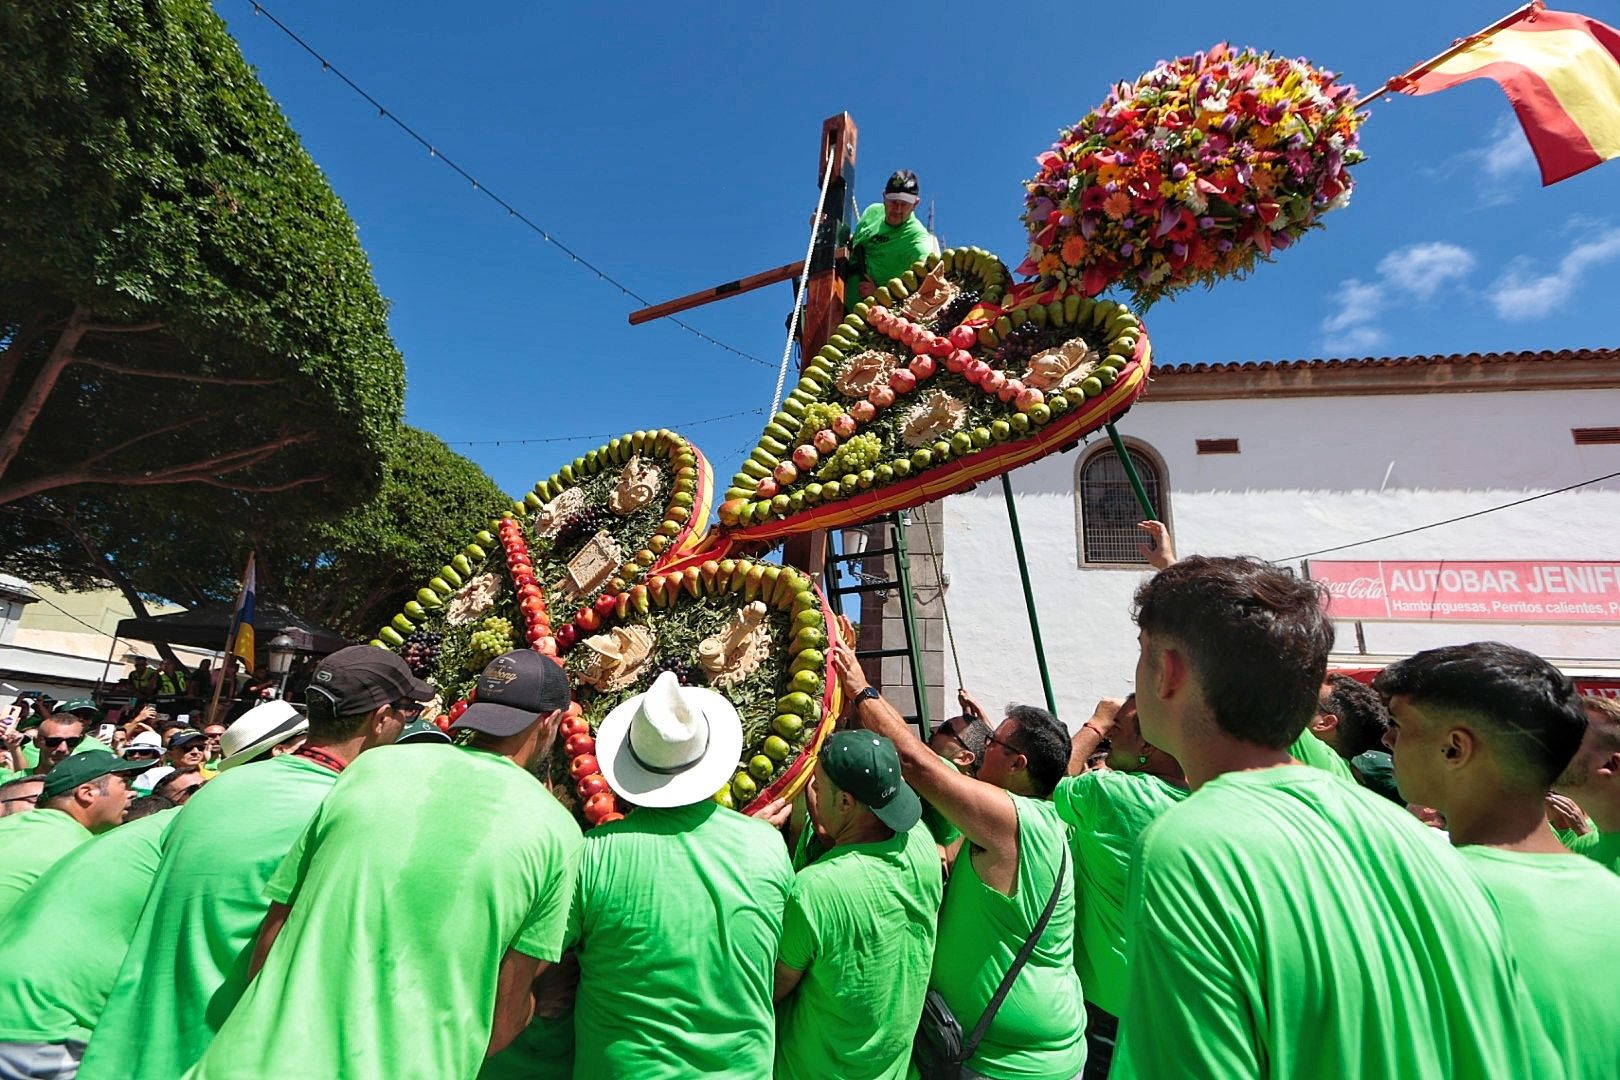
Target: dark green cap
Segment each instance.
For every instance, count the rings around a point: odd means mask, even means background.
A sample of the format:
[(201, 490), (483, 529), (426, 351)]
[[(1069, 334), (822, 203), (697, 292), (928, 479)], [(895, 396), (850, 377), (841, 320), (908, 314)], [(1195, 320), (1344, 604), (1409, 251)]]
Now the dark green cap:
[(56, 765), (45, 777), (41, 798), (48, 799), (72, 790), (80, 785), (110, 774), (139, 772), (153, 766), (153, 761), (129, 761), (105, 750), (92, 750), (69, 756)]
[(448, 743), (452, 741), (450, 736), (431, 721), (418, 719), (404, 726), (400, 735), (396, 740), (396, 744), (405, 743), (438, 742)]
[(903, 780), (897, 749), (891, 740), (865, 731), (846, 731), (835, 734), (826, 741), (819, 755), (820, 766), (835, 785), (869, 808), (879, 820), (897, 833), (904, 833), (916, 825), (921, 815), (921, 801), (913, 789)]
[(101, 711), (93, 700), (86, 699), (78, 699), (60, 703), (54, 706), (52, 710), (53, 714), (89, 712), (95, 716), (101, 715)]

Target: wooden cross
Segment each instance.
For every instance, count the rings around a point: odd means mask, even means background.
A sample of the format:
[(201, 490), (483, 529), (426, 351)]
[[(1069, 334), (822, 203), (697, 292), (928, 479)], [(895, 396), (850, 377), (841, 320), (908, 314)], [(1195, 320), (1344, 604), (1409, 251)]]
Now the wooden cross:
[[(845, 288), (837, 263), (848, 253), (837, 245), (853, 195), (858, 132), (848, 112), (824, 120), (818, 160), (817, 186), (823, 181), (822, 166), (830, 169), (826, 196), (809, 262), (810, 271), (804, 292), (804, 314), (800, 329), (801, 369), (825, 345), (845, 315)], [(627, 319), (633, 326), (725, 299), (775, 283), (796, 280), (806, 265), (800, 260), (632, 312)], [(814, 573), (822, 571), (825, 558), (825, 532), (789, 538), (784, 549), (784, 562)]]

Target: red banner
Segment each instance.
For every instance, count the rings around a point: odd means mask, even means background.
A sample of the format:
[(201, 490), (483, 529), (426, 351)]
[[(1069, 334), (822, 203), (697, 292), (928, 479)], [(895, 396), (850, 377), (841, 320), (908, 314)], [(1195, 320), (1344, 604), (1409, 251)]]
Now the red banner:
[(1325, 585), (1332, 597), (1329, 610), (1333, 618), (1349, 620), (1538, 623), (1620, 623), (1620, 563), (1567, 561), (1309, 561), (1306, 566), (1307, 576)]

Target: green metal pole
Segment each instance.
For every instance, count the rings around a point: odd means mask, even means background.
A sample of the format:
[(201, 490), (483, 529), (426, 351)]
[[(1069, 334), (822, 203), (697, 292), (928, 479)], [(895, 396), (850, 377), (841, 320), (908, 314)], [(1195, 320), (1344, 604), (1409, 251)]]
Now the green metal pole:
[(1146, 520), (1157, 520), (1157, 515), (1150, 501), (1147, 493), (1136, 471), (1126, 448), (1113, 423), (1107, 423), (1105, 428), (1129, 481)]
[(1019, 569), (1037, 664), (1048, 711), (1056, 716), (1057, 709), (1039, 626), (1037, 613), (1009, 474), (1003, 473), (1001, 477), (1015, 552)]
[(920, 736), (925, 742), (932, 737), (927, 689), (919, 648), (911, 582), (908, 548), (905, 535), (906, 521), (904, 516), (897, 512), (892, 517), (895, 539), (895, 556), (898, 582), (901, 594), (901, 610), (908, 650), (908, 658), (917, 704), (917, 713)]

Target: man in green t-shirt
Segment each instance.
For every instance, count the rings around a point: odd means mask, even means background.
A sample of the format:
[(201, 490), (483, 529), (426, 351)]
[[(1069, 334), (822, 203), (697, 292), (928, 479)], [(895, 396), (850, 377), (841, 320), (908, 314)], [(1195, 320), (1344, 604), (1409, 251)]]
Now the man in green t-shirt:
[(270, 879), (344, 769), (364, 751), (390, 743), (435, 693), (394, 654), (371, 646), (350, 646), (321, 660), (306, 693), (309, 739), (298, 752), (231, 768), (195, 791), (163, 837), (163, 855), (129, 948), (81, 1063), (79, 1080), (177, 1080), (202, 1054), (245, 990), (253, 944), (269, 905), (264, 892)]
[(898, 1080), (905, 1077), (929, 979), (942, 889), (934, 843), (921, 821), (921, 801), (901, 777), (900, 759), (891, 740), (865, 732), (847, 731), (830, 736), (821, 751), (806, 798), (813, 828), (829, 853), (798, 873), (786, 911), (776, 967), (774, 996), (778, 1006), (775, 1077), (791, 1080)]
[(1554, 790), (1576, 801), (1590, 818), (1596, 829), (1570, 841), (1569, 847), (1620, 874), (1620, 700), (1590, 695), (1582, 698), (1588, 724), (1581, 746), (1568, 766), (1554, 785)]
[(1188, 784), (1178, 761), (1142, 737), (1133, 694), (1122, 700), (1104, 699), (1073, 737), (1070, 770), (1082, 767), (1105, 740), (1109, 743), (1105, 768), (1081, 772), (1064, 778), (1053, 792), (1053, 806), (1072, 831), (1070, 841), (1076, 880), (1075, 960), (1087, 1008), (1086, 1080), (1108, 1076), (1127, 987), (1125, 911), (1129, 872), (1137, 839), (1156, 818), (1188, 796)]
[(1537, 655), (1502, 643), (1483, 642), (1426, 650), (1382, 670), (1373, 684), (1389, 700), (1393, 718), (1388, 741), (1394, 753), (1397, 782), (1406, 800), (1434, 807), (1445, 815), (1450, 836), (1497, 905), (1535, 1009), (1569, 1080), (1612, 1080), (1620, 1066), (1620, 966), (1593, 962), (1593, 933), (1620, 912), (1620, 877), (1563, 847), (1546, 819), (1547, 791), (1578, 752), (1587, 724), (1586, 712), (1570, 679)]
[(1070, 742), (1062, 726), (1046, 710), (1014, 705), (992, 732), (976, 777), (965, 776), (924, 744), (900, 715), (865, 678), (851, 648), (839, 642), (830, 650), (834, 669), (860, 725), (895, 742), (906, 781), (964, 834), (970, 855), (957, 860), (945, 889), (930, 980), (966, 1034), (974, 1029), (1021, 948), (1031, 936), (1055, 889), (1058, 903), (966, 1067), (966, 1076), (1072, 1080), (1086, 1064), (1085, 1015), (1074, 959), (1074, 875), (1067, 858), (1067, 829), (1049, 798), (1069, 764)]
[(0, 921), (6, 917), (42, 874), (81, 843), (120, 824), (133, 796), (125, 776), (147, 767), (145, 763), (126, 762), (105, 750), (67, 756), (44, 777), (37, 810), (0, 819)]
[(1316, 713), (1307, 729), (1308, 733), (1329, 747), (1348, 767), (1354, 779), (1364, 787), (1405, 806), (1394, 784), (1390, 756), (1383, 748), (1383, 737), (1389, 723), (1388, 711), (1370, 686), (1348, 676), (1335, 674), (1328, 677), (1321, 689)]
[(350, 765), (267, 885), (271, 905), (253, 955), (261, 968), (188, 1079), (258, 1076), (271, 1061), (276, 1075), (289, 1077), (468, 1078), (524, 1029), (532, 1014), (531, 989), (537, 976), (561, 956), (580, 837), (579, 826), (529, 770), (548, 758), (569, 696), (568, 679), (555, 659), (524, 649), (492, 659), (477, 679), (475, 701), (453, 725), (466, 735), (461, 746), (404, 745)]
[(1161, 571), (1141, 586), (1135, 598), (1140, 650), (1135, 686), (1142, 735), (1180, 761), (1194, 793), (1148, 826), (1134, 855), (1126, 909), (1128, 988), (1112, 1077), (1139, 1077), (1462, 1077), (1559, 1075), (1557, 1062), (1533, 1013), (1496, 909), (1459, 857), (1392, 802), (1297, 763), (1288, 750), (1314, 714), (1334, 634), (1320, 585), (1255, 559), (1192, 557)]
[(598, 826), (585, 837), (567, 935), (577, 952), (580, 973), (574, 1016), (576, 1050), (574, 1076), (580, 1080), (698, 1076), (752, 1080), (770, 1075), (774, 1054), (773, 969), (793, 875), (782, 837), (768, 824), (717, 805), (711, 798), (737, 769), (744, 737), (737, 711), (721, 694), (704, 688), (682, 687), (665, 671), (647, 692), (622, 702), (599, 725), (596, 736), (597, 761), (611, 789), (633, 808), (625, 818)]
[[(929, 741), (930, 748), (965, 775), (975, 775), (992, 732), (977, 703), (963, 690), (958, 690), (958, 699), (965, 711), (961, 714), (943, 721), (932, 732)], [(948, 876), (962, 844), (962, 834), (931, 804), (923, 802), (922, 820), (936, 842), (944, 874)]]
[[(68, 1062), (76, 1063), (103, 1008), (157, 868), (161, 837), (174, 815), (171, 809), (138, 816), (139, 802), (130, 808), (130, 821), (74, 849), (44, 873), (8, 916), (8, 932), (0, 937), (0, 1075), (60, 1075)], [(73, 913), (73, 934), (58, 933), (65, 911)], [(51, 941), (47, 959), (42, 957), (41, 942)]]
[(850, 241), (850, 274), (846, 281), (846, 308), (850, 311), (877, 288), (903, 273), (919, 259), (939, 250), (937, 241), (914, 215), (919, 199), (917, 178), (913, 172), (903, 169), (894, 173), (886, 183), (882, 204), (870, 205), (862, 215)]

